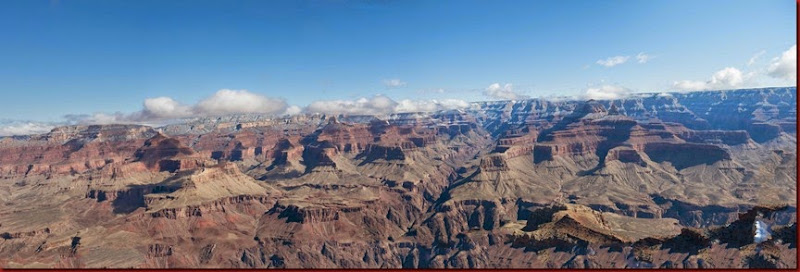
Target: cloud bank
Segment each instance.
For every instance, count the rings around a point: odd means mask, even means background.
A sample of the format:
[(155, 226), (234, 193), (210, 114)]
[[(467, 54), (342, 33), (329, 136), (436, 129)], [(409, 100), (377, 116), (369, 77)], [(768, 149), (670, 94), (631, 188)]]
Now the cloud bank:
[(149, 98), (144, 101), (143, 106), (144, 108), (142, 112), (144, 116), (142, 117), (157, 118), (179, 118), (189, 116), (192, 114), (192, 108), (188, 106), (182, 105), (170, 97), (159, 97), (155, 98)]
[(39, 134), (49, 132), (56, 125), (48, 123), (25, 121), (8, 121), (6, 122), (0, 122), (0, 136), (22, 135)]
[(199, 102), (194, 108), (194, 113), (202, 115), (216, 115), (238, 113), (252, 113), (275, 114), (284, 112), (288, 106), (286, 102), (282, 99), (272, 98), (248, 92), (247, 90), (234, 90), (224, 89), (218, 91), (212, 96)]
[(714, 73), (708, 81), (693, 81), (687, 80), (677, 81), (672, 84), (675, 89), (693, 91), (700, 90), (723, 89), (740, 87), (745, 81), (753, 76), (753, 73), (747, 74), (743, 74), (739, 69), (732, 67), (727, 67)]
[(797, 49), (795, 44), (780, 56), (773, 59), (768, 68), (768, 75), (772, 77), (777, 78), (793, 81), (796, 85), (797, 63)]
[(280, 114), (298, 112), (297, 107), (290, 108), (284, 100), (279, 98), (272, 98), (250, 92), (246, 90), (239, 90), (221, 89), (211, 96), (204, 99), (194, 105), (188, 105), (182, 104), (170, 97), (160, 97), (144, 99), (142, 110), (130, 114), (116, 113), (111, 114), (103, 113), (72, 115), (63, 116), (68, 122), (81, 124), (140, 123), (197, 116), (210, 116), (241, 113)]
[(523, 95), (516, 93), (513, 89), (513, 85), (509, 83), (502, 85), (499, 83), (493, 83), (484, 90), (483, 94), (488, 97), (495, 99), (509, 100), (524, 99), (530, 98), (529, 96)]
[(622, 98), (626, 96), (632, 92), (632, 91), (626, 88), (620, 86), (610, 85), (603, 85), (603, 86), (587, 88), (584, 93), (582, 97), (584, 99), (605, 100), (609, 100)]
[(431, 112), (443, 110), (459, 109), (469, 107), (469, 103), (465, 101), (456, 99), (432, 100), (411, 100), (407, 99), (396, 101), (382, 95), (376, 95), (369, 98), (361, 98), (354, 100), (331, 100), (315, 101), (305, 108), (305, 112), (310, 113), (337, 114), (362, 115), (381, 115), (394, 113), (413, 112)]

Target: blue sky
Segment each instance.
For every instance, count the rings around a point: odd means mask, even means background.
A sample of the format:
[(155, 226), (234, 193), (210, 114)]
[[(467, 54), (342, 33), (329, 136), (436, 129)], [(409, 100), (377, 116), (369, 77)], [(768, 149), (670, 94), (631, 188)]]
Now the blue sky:
[[(381, 94), (393, 100), (459, 99), (469, 101), (561, 95), (618, 94), (628, 92), (654, 92), (681, 89), (729, 88), (768, 86), (795, 86), (797, 81), (785, 72), (796, 68), (796, 52), (793, 65), (780, 58), (796, 43), (795, 0), (729, 1), (412, 1), (345, 1), (147, 1), (49, 1), (13, 0), (0, 3), (0, 119), (59, 121), (66, 114), (129, 113), (141, 112), (147, 98), (169, 97), (168, 110), (174, 110), (175, 101), (194, 114), (205, 100), (205, 108), (225, 112), (213, 99), (221, 89), (243, 90), (257, 98), (277, 99), (302, 108), (321, 100), (349, 100), (348, 105), (360, 105), (356, 99)], [(609, 67), (599, 64), (618, 56), (626, 62)], [(241, 100), (251, 100), (249, 95), (236, 97)]]

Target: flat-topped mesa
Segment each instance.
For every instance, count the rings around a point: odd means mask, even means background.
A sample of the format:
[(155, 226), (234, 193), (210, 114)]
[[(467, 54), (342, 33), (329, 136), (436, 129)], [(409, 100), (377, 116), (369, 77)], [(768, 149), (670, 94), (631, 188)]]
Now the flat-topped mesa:
[[(427, 131), (423, 129), (419, 129), (414, 126), (403, 125), (401, 126), (386, 126), (381, 128), (379, 134), (374, 134), (376, 142), (380, 145), (390, 147), (397, 147), (405, 149), (411, 149), (417, 147), (421, 147), (436, 140), (432, 131)], [(412, 142), (411, 138), (418, 139)]]
[(533, 145), (528, 145), (524, 146), (513, 146), (511, 147), (503, 153), (506, 158), (508, 159), (525, 156), (531, 156), (533, 153)]
[(750, 133), (751, 137), (757, 142), (764, 142), (768, 141), (772, 139), (778, 138), (783, 131), (782, 126), (775, 123), (763, 122), (755, 122), (748, 125), (747, 129)]
[(168, 137), (160, 133), (147, 140), (142, 147), (137, 150), (134, 154), (136, 161), (144, 163), (148, 169), (156, 171), (164, 171), (173, 172), (201, 167), (209, 163), (206, 159), (196, 156), (195, 152), (190, 148), (181, 144), (178, 139)]
[(530, 145), (536, 142), (538, 137), (538, 132), (529, 128), (528, 126), (524, 128), (516, 129), (512, 129), (505, 132), (497, 141), (498, 146), (504, 146), (506, 147), (518, 145)]
[(653, 162), (669, 162), (678, 170), (698, 165), (705, 164), (709, 165), (719, 161), (731, 159), (730, 153), (719, 146), (707, 144), (687, 143), (654, 142), (644, 145), (644, 151)]
[[(376, 136), (370, 130), (370, 126), (363, 124), (346, 124), (333, 121), (321, 129), (317, 138), (317, 142), (326, 142), (336, 149), (337, 152), (346, 153), (358, 153), (362, 151), (368, 143), (374, 142)], [(331, 120), (336, 120), (332, 118)]]
[(306, 170), (307, 172), (316, 167), (322, 166), (326, 167), (328, 166), (336, 168), (336, 164), (333, 158), (339, 154), (335, 146), (333, 146), (330, 142), (313, 143), (306, 145), (303, 151), (303, 163), (307, 166)]
[(393, 146), (395, 147), (372, 144), (367, 145), (366, 149), (355, 158), (358, 159), (363, 159), (368, 162), (374, 161), (380, 159), (388, 161), (403, 161), (407, 158), (404, 152), (404, 149), (409, 149), (415, 147), (411, 142), (407, 142), (400, 146)]
[(611, 149), (607, 154), (605, 160), (606, 162), (613, 161), (619, 161), (625, 163), (633, 163), (637, 164), (641, 166), (645, 166), (646, 164), (641, 155), (638, 151), (630, 147), (621, 146), (617, 147)]
[[(277, 219), (283, 219), (288, 223), (310, 224), (328, 222), (339, 220), (344, 213), (358, 213), (366, 208), (367, 203), (355, 203), (351, 204), (335, 203), (330, 203), (326, 205), (321, 205), (309, 203), (295, 203), (280, 200), (266, 213), (270, 215), (277, 215)], [(370, 203), (373, 201), (366, 201)]]
[(489, 172), (508, 171), (509, 169), (505, 156), (498, 154), (492, 154), (494, 155), (489, 155), (485, 157), (481, 158), (480, 165), (480, 170), (484, 172)]
[(297, 162), (302, 158), (304, 147), (300, 142), (301, 139), (298, 137), (293, 137), (291, 138), (283, 138), (279, 140), (275, 144), (271, 149), (270, 152), (265, 153), (265, 158), (273, 161), (273, 163), (277, 163), (279, 164), (287, 162)]
[(269, 204), (275, 196), (280, 195), (280, 191), (264, 184), (259, 185), (254, 179), (240, 172), (237, 166), (233, 163), (223, 162), (218, 165), (194, 170), (177, 175), (160, 183), (149, 186), (149, 193), (143, 196), (147, 212), (156, 217), (165, 217), (172, 218), (185, 216), (199, 216), (205, 211), (225, 210), (221, 206), (227, 204), (237, 204), (252, 201), (264, 204)]
[(647, 129), (652, 133), (659, 133), (664, 139), (677, 137), (687, 142), (698, 143), (718, 144), (731, 145), (730, 146), (751, 143), (751, 139), (749, 133), (745, 130), (696, 130), (690, 129), (679, 123), (663, 122), (651, 122), (646, 124), (642, 124), (643, 127)]
[(334, 221), (339, 219), (339, 213), (338, 209), (326, 207), (305, 207), (301, 208), (294, 205), (290, 205), (284, 206), (277, 202), (276, 205), (267, 213), (272, 214), (277, 213), (279, 219), (285, 218), (287, 223), (293, 222), (302, 224), (311, 223), (327, 222)]
[(508, 159), (533, 154), (534, 143), (536, 143), (538, 133), (527, 127), (517, 129), (511, 129), (507, 131), (497, 140), (497, 144), (491, 153), (503, 154)]

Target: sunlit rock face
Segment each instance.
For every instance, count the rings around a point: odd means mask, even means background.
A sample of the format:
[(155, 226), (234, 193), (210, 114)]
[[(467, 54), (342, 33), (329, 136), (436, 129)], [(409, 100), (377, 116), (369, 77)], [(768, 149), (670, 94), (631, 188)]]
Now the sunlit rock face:
[(304, 114), (287, 117), (248, 115), (194, 118), (159, 128), (131, 125), (81, 126), (59, 127), (45, 134), (0, 138), (0, 263), (0, 267), (275, 268), (796, 268), (796, 88), (769, 88), (736, 91), (637, 95), (612, 101), (534, 100), (478, 102), (460, 110), (368, 116)]
[(771, 237), (771, 233), (769, 232), (769, 228), (767, 224), (762, 221), (758, 220), (760, 221), (756, 221), (754, 225), (755, 229), (754, 242), (757, 243), (761, 243), (770, 239)]

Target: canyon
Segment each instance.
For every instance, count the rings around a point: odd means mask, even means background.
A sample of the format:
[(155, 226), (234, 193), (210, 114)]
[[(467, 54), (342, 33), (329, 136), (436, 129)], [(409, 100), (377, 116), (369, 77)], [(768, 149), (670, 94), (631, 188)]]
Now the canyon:
[[(796, 268), (797, 172), (797, 87), (696, 92), (637, 94), (614, 100), (527, 100), (476, 102), (461, 110), (369, 116), (302, 114), (281, 117), (252, 115), (192, 118), (160, 127), (126, 124), (64, 126), (43, 134), (0, 137), (0, 262), (0, 267), (13, 268), (608, 268)], [(756, 242), (757, 226), (765, 226), (769, 237)]]

